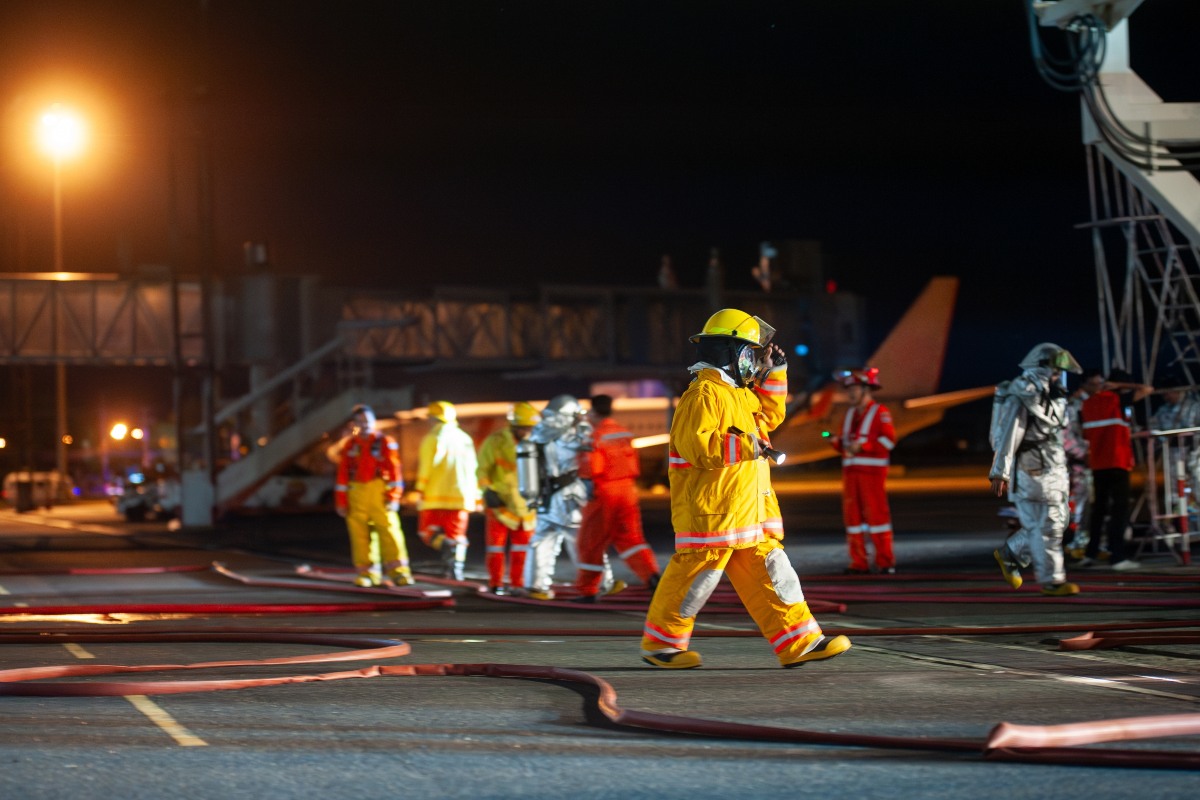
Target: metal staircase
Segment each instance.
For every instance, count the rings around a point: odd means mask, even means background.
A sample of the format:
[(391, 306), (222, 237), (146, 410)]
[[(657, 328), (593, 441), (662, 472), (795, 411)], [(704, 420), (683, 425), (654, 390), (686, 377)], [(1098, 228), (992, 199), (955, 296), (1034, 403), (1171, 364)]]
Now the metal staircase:
[[(349, 418), (351, 409), (358, 403), (370, 404), (381, 417), (412, 408), (412, 388), (382, 389), (374, 387), (370, 361), (347, 356), (344, 338), (339, 335), (298, 362), (217, 412), (212, 423), (222, 433), (221, 442), (227, 446), (236, 441), (238, 447), (230, 447), (231, 458), (216, 474), (212, 505), (218, 514), (238, 506), (266, 480), (324, 439), (333, 444), (332, 436)], [(236, 432), (253, 429), (255, 408), (269, 407), (268, 429), (250, 441), (246, 441)], [(201, 427), (192, 431), (192, 435), (204, 435)]]

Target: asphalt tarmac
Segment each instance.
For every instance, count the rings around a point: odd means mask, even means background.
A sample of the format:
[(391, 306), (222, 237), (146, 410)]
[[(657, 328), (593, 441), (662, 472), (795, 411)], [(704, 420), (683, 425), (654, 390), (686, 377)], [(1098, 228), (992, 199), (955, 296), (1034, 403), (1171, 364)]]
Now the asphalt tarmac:
[[(1169, 553), (1146, 554), (1137, 572), (1077, 571), (1070, 576), (1084, 587), (1076, 598), (1042, 598), (1033, 586), (1014, 591), (1001, 581), (990, 554), (1004, 536), (996, 502), (972, 486), (913, 480), (893, 492), (898, 576), (846, 576), (838, 497), (828, 485), (782, 486), (787, 548), (826, 632), (849, 634), (855, 646), (837, 659), (784, 671), (726, 585), (700, 615), (692, 646), (705, 658), (701, 670), (663, 672), (640, 663), (639, 640), (647, 594), (635, 587), (591, 607), (502, 600), (432, 579), (418, 585), (427, 596), (353, 591), (345, 581), (348, 549), (341, 521), (332, 514), (240, 518), (208, 531), (172, 531), (159, 523), (126, 524), (104, 504), (82, 504), (19, 515), (0, 510), (0, 642), (4, 669), (62, 667), (64, 678), (7, 674), (1, 688), (53, 692), (70, 683), (108, 695), (0, 697), (0, 798), (286, 798), (347, 797), (474, 798), (1010, 797), (1196, 797), (1200, 735), (1076, 745), (1063, 749), (984, 752), (989, 734), (1001, 723), (1043, 727), (1162, 715), (1200, 723), (1200, 595), (1200, 567), (1179, 565)], [(663, 564), (671, 549), (666, 498), (647, 496), (642, 504), (649, 539)], [(1145, 635), (1114, 649), (1064, 650), (1060, 641), (1089, 632)], [(480, 520), (473, 519), (469, 577), (483, 582)], [(410, 552), (419, 571), (436, 565), (405, 516)], [(201, 668), (106, 672), (95, 665), (213, 665)], [(353, 661), (290, 661), (367, 650)], [(292, 680), (237, 689), (204, 681), (262, 681)], [(404, 643), (412, 652), (377, 657), (370, 649)], [(557, 577), (569, 582), (572, 572), (564, 556)], [(182, 693), (161, 694), (164, 680)]]

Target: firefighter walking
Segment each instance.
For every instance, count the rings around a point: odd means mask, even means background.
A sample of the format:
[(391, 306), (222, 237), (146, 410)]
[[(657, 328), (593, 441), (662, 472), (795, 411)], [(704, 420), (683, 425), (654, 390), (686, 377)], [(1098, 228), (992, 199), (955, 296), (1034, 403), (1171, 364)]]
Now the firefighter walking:
[(769, 343), (774, 331), (759, 318), (732, 308), (715, 313), (691, 340), (697, 344), (699, 361), (690, 367), (694, 379), (680, 399), (671, 427), (669, 446), (669, 475), (676, 550), (661, 577), (646, 618), (641, 643), (643, 661), (658, 668), (683, 669), (702, 666), (701, 655), (688, 647), (697, 616), (725, 574), (784, 668), (840, 655), (852, 646), (846, 636), (826, 637), (807, 605), (799, 579), (779, 540), (764, 532), (771, 489), (767, 460), (768, 434), (782, 422), (786, 413), (785, 393), (764, 388), (786, 386), (786, 366), (783, 351)]
[(470, 514), (478, 505), (477, 459), (473, 439), (458, 426), (456, 408), (447, 401), (433, 401), (428, 408), (428, 414), (434, 425), (421, 441), (416, 489), (420, 496), (418, 507), (418, 535), (425, 544), (440, 554), (444, 577), (463, 581), (468, 542), (467, 529)]
[(596, 601), (604, 575), (606, 550), (611, 545), (636, 575), (652, 590), (657, 586), (659, 575), (658, 562), (644, 537), (636, 486), (640, 468), (637, 454), (632, 445), (633, 434), (612, 418), (613, 399), (608, 394), (591, 397), (591, 410), (596, 421), (591, 452), (583, 455), (580, 466), (581, 477), (592, 481), (592, 497), (582, 511), (582, 520), (577, 538), (578, 572), (576, 580), (577, 602), (590, 603)]
[(342, 449), (339, 459), (335, 496), (336, 510), (346, 521), (350, 542), (352, 563), (357, 571), (355, 583), (362, 588), (377, 584), (371, 550), (371, 528), (378, 536), (383, 574), (396, 585), (408, 585), (413, 582), (406, 545), (398, 516), (399, 505), (404, 486), (402, 477), (398, 444), (390, 437), (376, 430), (376, 419), (372, 409), (365, 405), (356, 405), (352, 412), (352, 434)]

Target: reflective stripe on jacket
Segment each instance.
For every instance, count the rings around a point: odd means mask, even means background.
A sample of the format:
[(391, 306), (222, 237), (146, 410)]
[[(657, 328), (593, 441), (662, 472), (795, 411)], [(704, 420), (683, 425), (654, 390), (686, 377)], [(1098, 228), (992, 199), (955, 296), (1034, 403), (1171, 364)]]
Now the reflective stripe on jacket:
[(633, 434), (610, 417), (601, 420), (595, 429), (593, 436), (593, 450), (582, 457), (580, 477), (589, 478), (599, 485), (621, 480), (630, 480), (640, 475), (640, 466), (637, 453), (632, 444)]

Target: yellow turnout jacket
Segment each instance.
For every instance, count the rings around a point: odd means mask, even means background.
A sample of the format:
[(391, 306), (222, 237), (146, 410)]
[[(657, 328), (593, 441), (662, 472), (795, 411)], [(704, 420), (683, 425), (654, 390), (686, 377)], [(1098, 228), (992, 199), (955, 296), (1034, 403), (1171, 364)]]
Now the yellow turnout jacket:
[(786, 411), (786, 366), (775, 367), (758, 385), (741, 389), (726, 381), (721, 371), (712, 367), (701, 368), (681, 398), (671, 425), (669, 451), (669, 475), (672, 516), (677, 551), (723, 547), (742, 548), (752, 546), (764, 539), (763, 523), (767, 519), (766, 500), (771, 492), (769, 466), (755, 440), (769, 441), (768, 434), (783, 421)]

